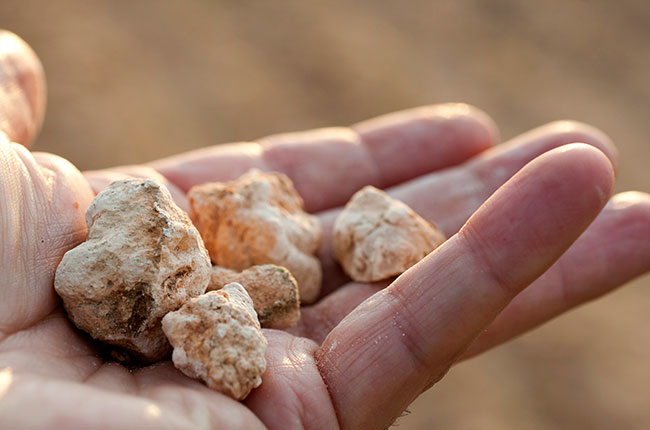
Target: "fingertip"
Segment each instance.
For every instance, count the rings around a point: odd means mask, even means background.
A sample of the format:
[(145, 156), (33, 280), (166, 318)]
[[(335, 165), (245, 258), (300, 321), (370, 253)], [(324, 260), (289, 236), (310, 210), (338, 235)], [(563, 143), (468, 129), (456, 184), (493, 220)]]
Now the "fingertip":
[(382, 175), (382, 187), (390, 186), (423, 174), (461, 163), (496, 144), (499, 134), (496, 124), (486, 113), (472, 106), (461, 103), (450, 103), (424, 106), (387, 114), (353, 125), (352, 129), (358, 133)]
[(44, 116), (46, 100), (46, 87), (44, 73), (42, 65), (36, 54), (27, 43), (14, 33), (4, 30), (0, 30), (0, 93), (4, 100), (0, 100), (0, 126), (2, 131), (6, 132), (10, 140), (29, 146), (40, 129)]
[(553, 141), (576, 143), (578, 142), (587, 144), (596, 148), (606, 155), (614, 169), (617, 169), (619, 155), (618, 150), (609, 136), (601, 130), (591, 125), (579, 121), (571, 120), (558, 120), (542, 126), (534, 130), (533, 133), (548, 134), (553, 136)]
[(609, 204), (616, 209), (622, 209), (630, 207), (635, 207), (642, 213), (650, 213), (650, 194), (639, 191), (626, 191), (613, 196)]
[(555, 164), (558, 169), (562, 169), (567, 178), (573, 181), (575, 186), (579, 187), (576, 191), (584, 194), (590, 190), (594, 190), (595, 201), (599, 208), (603, 208), (612, 194), (615, 181), (615, 172), (610, 158), (601, 149), (586, 143), (572, 143), (552, 150), (540, 157), (540, 161), (544, 161)]
[[(494, 120), (484, 111), (474, 106), (463, 103), (443, 103), (441, 104), (425, 105), (386, 114), (360, 122), (352, 126), (353, 130), (362, 135), (376, 133), (383, 129), (409, 127), (414, 127), (423, 121), (438, 121), (443, 120), (455, 122), (459, 129), (464, 129), (475, 137), (469, 143), (474, 145), (481, 146), (483, 150), (499, 141), (499, 130)], [(425, 132), (430, 130), (421, 130)]]
[(616, 194), (607, 205), (612, 209), (622, 218), (621, 224), (634, 233), (636, 239), (639, 239), (650, 246), (650, 194), (644, 192), (634, 191), (630, 191)]
[(432, 111), (442, 114), (449, 112), (450, 117), (455, 118), (468, 120), (477, 125), (477, 132), (483, 136), (481, 138), (476, 141), (485, 145), (482, 149), (486, 149), (494, 145), (500, 141), (500, 132), (496, 123), (484, 110), (472, 105), (464, 103), (446, 103), (437, 105), (431, 106)]
[[(484, 210), (495, 207), (505, 214), (512, 211), (525, 210), (528, 217), (544, 217), (546, 213), (557, 212), (557, 216), (572, 220), (578, 213), (583, 220), (588, 215), (593, 219), (610, 198), (614, 184), (614, 175), (612, 166), (607, 156), (593, 146), (582, 143), (575, 143), (560, 146), (543, 153), (528, 163), (489, 198), (478, 211), (471, 216), (467, 224), (479, 224), (488, 229), (496, 221), (493, 217), (494, 210)], [(533, 209), (520, 208), (528, 200)]]
[[(508, 293), (517, 292), (545, 270), (578, 238), (601, 211), (612, 192), (614, 180), (611, 164), (606, 156), (599, 150), (587, 144), (569, 144), (546, 152), (529, 163), (491, 196), (470, 218), (459, 232), (462, 242), (477, 255), (482, 255), (489, 266), (498, 268), (511, 267), (506, 271), (492, 270), (499, 274), (499, 285), (505, 285)], [(515, 265), (516, 260), (520, 254), (528, 257)]]

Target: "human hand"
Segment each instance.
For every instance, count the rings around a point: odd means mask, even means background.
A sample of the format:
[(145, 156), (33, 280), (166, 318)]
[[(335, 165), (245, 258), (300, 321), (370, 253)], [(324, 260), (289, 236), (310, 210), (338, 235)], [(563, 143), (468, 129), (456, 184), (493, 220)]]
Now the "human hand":
[[(591, 127), (571, 122), (552, 123), (496, 147), (496, 130), (485, 114), (464, 105), (441, 105), (402, 112), (343, 129), (330, 129), (268, 138), (256, 143), (215, 146), (141, 166), (130, 166), (81, 174), (66, 161), (48, 154), (33, 153), (0, 137), (0, 283), (0, 422), (4, 427), (131, 428), (161, 427), (288, 428), (382, 428), (388, 426), (420, 393), (440, 379), (454, 362), (489, 348), (539, 324), (557, 314), (601, 294), (650, 269), (650, 199), (642, 193), (617, 194), (598, 216), (613, 186), (611, 163), (617, 156), (607, 137)], [(303, 308), (302, 321), (291, 333), (265, 329), (269, 345), (264, 383), (241, 404), (185, 377), (168, 362), (133, 370), (101, 359), (91, 341), (68, 322), (52, 287), (54, 271), (64, 252), (83, 240), (85, 229), (83, 215), (94, 191), (122, 177), (148, 177), (167, 184), (181, 207), (187, 207), (183, 192), (196, 183), (235, 178), (252, 166), (283, 171), (293, 179), (309, 210), (320, 214), (326, 232), (322, 253), (327, 296), (315, 305)], [(337, 210), (360, 186), (371, 183), (386, 188), (426, 218), (433, 220), (451, 237), (446, 243), (390, 285), (349, 283), (331, 259), (329, 231)], [(27, 143), (38, 127), (39, 115), (16, 115), (16, 109), (37, 113), (44, 97), (40, 67), (32, 53), (11, 34), (0, 37), (0, 124), (12, 140)], [(6, 88), (18, 88), (16, 97), (6, 104)], [(18, 74), (7, 74), (8, 65), (17, 66)], [(35, 82), (33, 91), (25, 90), (23, 82)], [(582, 141), (590, 145), (566, 145)]]

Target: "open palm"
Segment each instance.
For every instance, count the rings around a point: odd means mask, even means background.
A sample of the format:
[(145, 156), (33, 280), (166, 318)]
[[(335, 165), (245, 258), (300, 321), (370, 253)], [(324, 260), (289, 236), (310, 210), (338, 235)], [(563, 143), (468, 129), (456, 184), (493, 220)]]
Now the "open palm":
[[(464, 104), (440, 105), (404, 111), (352, 126), (270, 137), (257, 142), (216, 146), (143, 165), (81, 173), (68, 162), (50, 154), (31, 153), (21, 144), (29, 144), (41, 121), (44, 103), (43, 73), (33, 52), (13, 34), (0, 35), (0, 170), (0, 427), (103, 428), (386, 428), (418, 395), (439, 380), (454, 363), (511, 338), (576, 305), (598, 296), (650, 269), (650, 198), (640, 193), (618, 194), (605, 206), (612, 188), (616, 151), (605, 135), (587, 125), (571, 122), (551, 123), (496, 147), (497, 130), (485, 114)], [(94, 194), (116, 178), (147, 177), (166, 184), (181, 207), (188, 207), (183, 193), (196, 183), (235, 178), (252, 167), (281, 171), (291, 176), (308, 209), (321, 217), (325, 234), (320, 257), (324, 268), (324, 295), (317, 304), (304, 308), (300, 323), (291, 333), (265, 329), (269, 345), (263, 384), (241, 404), (182, 375), (168, 361), (135, 370), (103, 359), (92, 341), (68, 322), (53, 289), (53, 274), (63, 254), (85, 238), (84, 212)], [(367, 183), (382, 187), (427, 218), (436, 222), (451, 239), (392, 283), (364, 284), (350, 282), (331, 259), (330, 229), (338, 209), (356, 190)]]

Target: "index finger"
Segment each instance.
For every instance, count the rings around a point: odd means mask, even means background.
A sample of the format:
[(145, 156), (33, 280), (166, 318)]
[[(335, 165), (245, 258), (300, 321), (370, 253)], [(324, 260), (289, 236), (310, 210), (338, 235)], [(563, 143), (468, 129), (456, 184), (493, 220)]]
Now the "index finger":
[(423, 391), (439, 380), (468, 346), (518, 293), (550, 267), (585, 229), (602, 209), (613, 187), (614, 178), (611, 164), (601, 151), (582, 143), (550, 151), (531, 162), (505, 184), (481, 206), (458, 233), (394, 281), (390, 286), (363, 302), (331, 331), (315, 355), (322, 376), (332, 398), (339, 420), (352, 428), (377, 428), (391, 422)]
[(353, 193), (363, 186), (370, 184), (380, 187), (390, 186), (423, 174), (461, 163), (474, 155), (495, 144), (498, 134), (495, 124), (484, 112), (464, 104), (442, 104), (411, 109), (382, 116), (350, 127), (330, 128), (271, 136), (258, 141), (213, 146), (159, 160), (149, 164), (184, 192), (195, 185), (207, 182), (233, 180), (253, 167), (269, 171), (279, 171), (288, 175), (305, 201), (306, 208), (310, 213), (344, 204)]

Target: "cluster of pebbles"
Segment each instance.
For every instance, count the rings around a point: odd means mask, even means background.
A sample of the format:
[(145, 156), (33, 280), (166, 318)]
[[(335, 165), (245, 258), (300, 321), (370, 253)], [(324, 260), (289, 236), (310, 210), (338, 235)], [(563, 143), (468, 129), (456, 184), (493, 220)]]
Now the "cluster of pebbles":
[[(265, 354), (267, 343), (261, 328), (287, 329), (296, 325), (300, 318), (300, 304), (315, 302), (320, 294), (322, 270), (316, 254), (321, 245), (322, 233), (318, 218), (305, 212), (303, 202), (286, 174), (253, 170), (234, 181), (197, 185), (189, 191), (190, 212), (189, 216), (176, 205), (166, 187), (150, 180), (140, 179), (117, 181), (98, 194), (86, 212), (87, 240), (65, 254), (56, 271), (55, 287), (72, 322), (96, 339), (119, 349), (146, 364), (171, 357), (175, 366), (188, 376), (201, 379), (211, 388), (240, 400), (261, 384), (266, 365)], [(436, 227), (381, 190), (368, 186), (357, 192), (339, 215), (334, 226), (334, 254), (346, 273), (356, 281), (371, 282), (400, 275), (446, 240)]]

